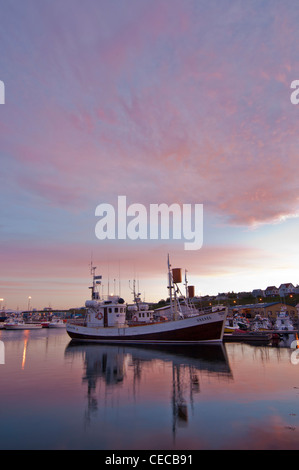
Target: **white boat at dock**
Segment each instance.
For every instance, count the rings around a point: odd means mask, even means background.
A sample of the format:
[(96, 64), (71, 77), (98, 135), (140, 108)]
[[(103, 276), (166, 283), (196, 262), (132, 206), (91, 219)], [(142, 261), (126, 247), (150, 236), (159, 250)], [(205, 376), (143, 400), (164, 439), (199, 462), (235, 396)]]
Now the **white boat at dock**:
[(32, 330), (41, 329), (42, 325), (39, 323), (27, 323), (23, 320), (21, 319), (11, 319), (3, 323), (3, 329), (8, 330)]
[(281, 308), (280, 312), (278, 313), (276, 321), (274, 325), (274, 330), (283, 331), (292, 331), (294, 330), (294, 326), (291, 320), (287, 311), (287, 308), (284, 304)]
[(51, 316), (47, 318), (40, 321), (43, 328), (66, 328), (66, 320), (63, 319), (63, 318), (55, 316)]
[(185, 297), (185, 306), (190, 305), (189, 310), (181, 308), (182, 302), (178, 283), (182, 282), (178, 276), (180, 269), (171, 269), (168, 256), (168, 268), (170, 307), (169, 306), (171, 316), (142, 324), (126, 321), (126, 305), (124, 300), (118, 296), (109, 296), (107, 300), (101, 299), (97, 290), (95, 271), (96, 267), (92, 267), (93, 283), (91, 300), (86, 301), (87, 313), (86, 317), (82, 320), (71, 319), (67, 321), (66, 330), (70, 337), (75, 340), (83, 341), (109, 343), (146, 344), (187, 344), (210, 343), (221, 343), (223, 339), (224, 327), (227, 314), (227, 308), (207, 313), (202, 313), (192, 307), (191, 303)]
[(66, 328), (66, 323), (63, 319), (59, 318), (54, 318), (49, 322), (48, 327), (49, 328)]

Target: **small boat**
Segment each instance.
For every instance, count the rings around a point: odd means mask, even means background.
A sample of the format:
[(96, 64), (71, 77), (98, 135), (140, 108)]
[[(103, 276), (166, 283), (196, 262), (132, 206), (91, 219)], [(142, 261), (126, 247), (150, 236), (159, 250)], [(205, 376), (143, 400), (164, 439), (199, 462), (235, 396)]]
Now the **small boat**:
[(254, 319), (251, 325), (251, 330), (256, 332), (257, 331), (267, 331), (272, 330), (272, 325), (270, 321), (266, 318), (263, 317), (259, 314), (257, 314)]
[(48, 328), (66, 328), (66, 322), (63, 321), (65, 320), (58, 318), (53, 318), (48, 324)]
[(284, 304), (281, 308), (280, 312), (278, 313), (276, 321), (274, 325), (274, 330), (281, 331), (293, 331), (294, 327), (292, 322), (287, 311), (287, 308)]
[(233, 333), (233, 332), (241, 330), (241, 331), (245, 331), (249, 329), (249, 325), (248, 324), (244, 318), (237, 315), (232, 317), (227, 317), (227, 319), (225, 325), (224, 333)]
[(34, 330), (42, 328), (42, 325), (39, 323), (27, 323), (23, 321), (25, 320), (19, 319), (11, 319), (6, 322), (4, 322), (4, 329), (9, 330)]
[[(124, 300), (118, 296), (110, 296), (105, 300), (100, 298), (99, 293), (96, 289), (96, 280), (100, 277), (95, 275), (95, 267), (91, 267), (93, 278), (93, 284), (91, 288), (91, 300), (86, 300), (87, 314), (83, 320), (69, 319), (66, 325), (66, 331), (72, 339), (82, 341), (109, 343), (148, 344), (188, 344), (211, 343), (221, 343), (223, 339), (224, 327), (227, 314), (227, 308), (213, 312), (203, 313), (191, 306), (189, 312), (185, 308), (182, 312), (181, 305), (182, 295), (178, 295), (180, 291), (178, 285), (181, 281), (179, 274), (180, 268), (172, 269), (168, 259), (168, 269), (170, 308), (170, 316), (164, 321), (159, 320), (142, 324), (133, 324), (128, 322), (126, 318), (126, 305)], [(185, 305), (190, 304), (189, 299), (185, 299)]]

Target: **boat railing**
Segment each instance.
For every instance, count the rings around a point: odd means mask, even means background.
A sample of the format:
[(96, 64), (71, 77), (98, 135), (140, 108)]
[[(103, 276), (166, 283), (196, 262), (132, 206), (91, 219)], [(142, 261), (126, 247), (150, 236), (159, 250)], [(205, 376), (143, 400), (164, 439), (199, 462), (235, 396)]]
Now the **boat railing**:
[[(68, 319), (67, 324), (71, 325), (87, 327), (87, 326), (91, 328), (99, 328), (99, 324), (96, 322), (88, 322), (84, 319)], [(117, 322), (113, 325), (108, 326), (111, 327), (113, 327), (124, 328), (128, 326), (127, 323), (128, 322)]]

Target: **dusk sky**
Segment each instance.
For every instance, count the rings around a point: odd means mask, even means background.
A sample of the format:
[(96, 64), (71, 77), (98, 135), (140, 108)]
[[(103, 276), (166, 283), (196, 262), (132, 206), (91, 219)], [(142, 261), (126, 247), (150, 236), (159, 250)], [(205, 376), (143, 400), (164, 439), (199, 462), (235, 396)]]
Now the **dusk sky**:
[[(7, 309), (27, 309), (29, 295), (32, 307), (70, 308), (83, 306), (90, 293), (90, 259), (97, 267), (97, 274), (103, 274), (104, 293), (115, 291), (132, 302), (129, 280), (138, 279), (140, 291), (147, 302), (167, 298), (167, 253), (174, 267), (186, 268), (197, 295), (244, 291), (290, 282), (298, 284), (299, 200), (298, 196), (299, 106), (291, 103), (291, 82), (299, 79), (299, 2), (295, 0), (90, 0), (0, 0), (0, 80), (5, 84), (5, 104), (0, 104), (1, 203), (0, 242), (0, 297)], [(184, 240), (100, 240), (95, 236), (96, 207), (104, 202), (117, 208), (117, 196), (126, 196), (128, 205), (138, 203), (149, 209), (150, 204), (203, 204), (203, 245), (200, 250), (184, 250)]]

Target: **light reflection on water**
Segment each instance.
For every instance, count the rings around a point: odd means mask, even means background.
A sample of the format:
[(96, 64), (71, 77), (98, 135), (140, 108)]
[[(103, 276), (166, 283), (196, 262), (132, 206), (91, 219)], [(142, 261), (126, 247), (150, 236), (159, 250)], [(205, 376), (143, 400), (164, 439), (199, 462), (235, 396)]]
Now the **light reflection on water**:
[(5, 345), (5, 363), (0, 365), (0, 449), (145, 449), (149, 450), (232, 449), (299, 449), (299, 364), (292, 362), (291, 336), (277, 347), (259, 346), (232, 343), (221, 346), (163, 347), (120, 346), (72, 343), (65, 331), (44, 329), (35, 331), (0, 331), (0, 339)]

